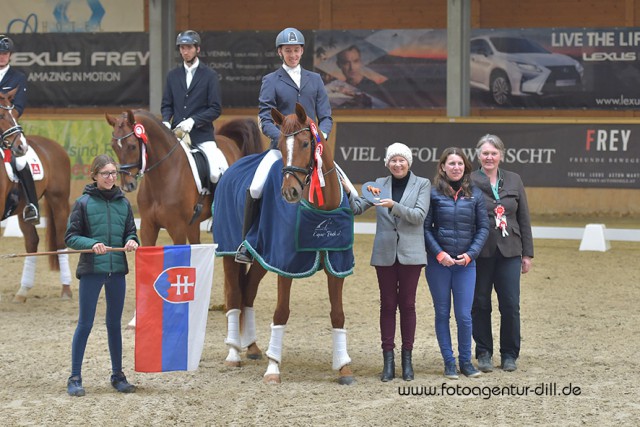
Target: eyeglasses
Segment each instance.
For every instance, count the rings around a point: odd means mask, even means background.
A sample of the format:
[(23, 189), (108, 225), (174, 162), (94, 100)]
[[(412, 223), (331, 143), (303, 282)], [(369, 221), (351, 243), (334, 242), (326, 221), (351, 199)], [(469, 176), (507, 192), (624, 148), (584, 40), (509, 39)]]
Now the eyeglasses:
[(99, 175), (105, 179), (111, 177), (115, 178), (118, 174), (118, 171), (113, 171), (107, 172), (109, 171), (105, 171), (103, 172), (99, 172)]

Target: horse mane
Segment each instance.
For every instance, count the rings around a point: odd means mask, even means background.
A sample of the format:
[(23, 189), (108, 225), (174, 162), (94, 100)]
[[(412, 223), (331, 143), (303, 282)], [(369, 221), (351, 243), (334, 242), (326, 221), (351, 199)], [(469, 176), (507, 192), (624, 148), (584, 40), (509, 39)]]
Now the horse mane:
[(261, 136), (259, 129), (255, 120), (248, 118), (242, 119), (235, 119), (227, 122), (217, 129), (216, 134), (228, 137), (235, 142), (242, 153), (242, 156), (262, 152), (263, 148)]

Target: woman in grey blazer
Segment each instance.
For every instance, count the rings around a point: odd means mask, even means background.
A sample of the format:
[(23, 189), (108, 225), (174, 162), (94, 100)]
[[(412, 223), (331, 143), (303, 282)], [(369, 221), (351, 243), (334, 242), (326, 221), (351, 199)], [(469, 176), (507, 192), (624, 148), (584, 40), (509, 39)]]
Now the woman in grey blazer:
[(384, 162), (392, 175), (376, 179), (372, 192), (376, 194), (379, 190), (391, 196), (375, 203), (364, 198), (349, 194), (350, 204), (355, 216), (361, 214), (372, 206), (376, 207), (377, 224), (370, 264), (376, 268), (380, 293), (380, 326), (384, 365), (381, 377), (382, 381), (391, 381), (395, 376), (394, 349), (395, 345), (396, 311), (400, 310), (400, 326), (402, 338), (402, 378), (407, 381), (413, 380), (412, 354), (416, 325), (416, 316), (415, 305), (417, 285), (423, 267), (426, 263), (426, 253), (423, 235), (423, 224), (429, 208), (431, 183), (428, 179), (417, 176), (409, 171), (412, 161), (412, 152), (405, 144), (395, 143), (388, 146)]

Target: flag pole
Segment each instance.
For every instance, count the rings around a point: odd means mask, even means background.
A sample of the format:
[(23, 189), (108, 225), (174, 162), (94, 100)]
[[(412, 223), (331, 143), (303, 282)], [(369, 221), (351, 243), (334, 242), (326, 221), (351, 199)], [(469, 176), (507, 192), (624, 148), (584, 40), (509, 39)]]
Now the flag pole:
[[(25, 257), (32, 256), (44, 256), (49, 255), (68, 254), (89, 253), (93, 253), (92, 249), (73, 250), (69, 249), (68, 250), (52, 251), (39, 252), (29, 253), (20, 253), (8, 254), (0, 255), (1, 259), (8, 258)], [(107, 252), (123, 252), (128, 250), (125, 248), (106, 248)]]

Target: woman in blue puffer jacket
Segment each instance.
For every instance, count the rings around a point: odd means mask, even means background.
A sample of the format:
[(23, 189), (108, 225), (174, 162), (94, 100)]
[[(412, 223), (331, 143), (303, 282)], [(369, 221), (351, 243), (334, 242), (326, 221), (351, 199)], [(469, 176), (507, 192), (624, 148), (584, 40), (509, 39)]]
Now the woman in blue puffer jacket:
[(476, 273), (475, 260), (478, 256), (488, 236), (489, 224), (482, 192), (472, 186), (470, 176), (472, 169), (471, 164), (460, 148), (452, 147), (445, 149), (439, 161), (431, 192), (430, 208), (424, 224), (424, 230), (428, 261), (425, 273), (434, 304), (436, 334), (445, 365), (444, 376), (450, 379), (458, 379), (456, 361), (453, 352), (449, 324), (452, 295), (458, 332), (458, 353), (460, 372), (469, 377), (476, 377), (481, 374), (471, 363), (471, 343), (472, 331), (471, 308), (474, 296)]

